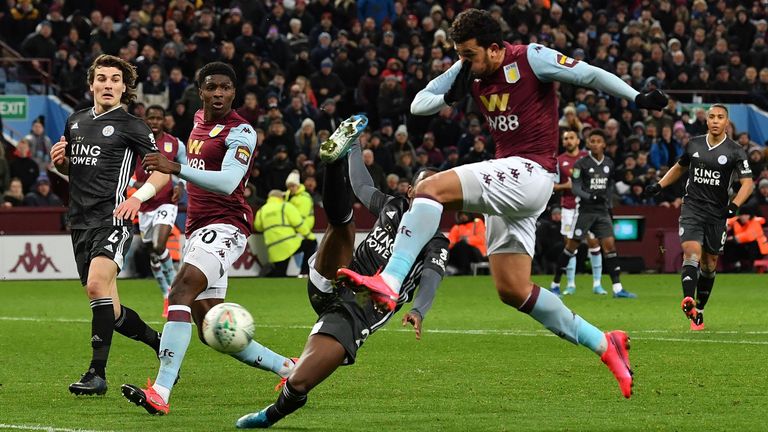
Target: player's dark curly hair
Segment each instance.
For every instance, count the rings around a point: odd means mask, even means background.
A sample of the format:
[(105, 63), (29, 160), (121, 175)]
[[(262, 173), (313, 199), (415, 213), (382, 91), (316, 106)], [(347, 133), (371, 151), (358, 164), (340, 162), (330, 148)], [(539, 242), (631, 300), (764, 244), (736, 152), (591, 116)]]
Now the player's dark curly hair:
[(234, 85), (237, 81), (235, 72), (231, 65), (223, 62), (213, 62), (207, 64), (200, 69), (197, 84), (198, 88), (201, 88), (207, 76), (216, 75), (223, 75), (228, 76), (231, 80)]
[(478, 45), (484, 48), (488, 48), (494, 43), (501, 47), (503, 46), (503, 40), (501, 27), (498, 21), (492, 17), (488, 11), (476, 9), (468, 9), (457, 15), (450, 29), (450, 38), (456, 43), (462, 43), (474, 38), (476, 39)]
[(114, 67), (118, 69), (122, 72), (122, 78), (126, 88), (125, 92), (121, 95), (121, 103), (128, 105), (134, 101), (136, 97), (135, 91), (137, 84), (137, 74), (136, 67), (128, 62), (118, 57), (106, 54), (102, 54), (95, 59), (89, 68), (87, 74), (87, 80), (89, 84), (93, 84), (96, 75), (95, 70), (100, 67)]
[(597, 128), (590, 131), (589, 136), (595, 135), (600, 136), (604, 139), (602, 140), (606, 140), (606, 134), (604, 130), (599, 128)]

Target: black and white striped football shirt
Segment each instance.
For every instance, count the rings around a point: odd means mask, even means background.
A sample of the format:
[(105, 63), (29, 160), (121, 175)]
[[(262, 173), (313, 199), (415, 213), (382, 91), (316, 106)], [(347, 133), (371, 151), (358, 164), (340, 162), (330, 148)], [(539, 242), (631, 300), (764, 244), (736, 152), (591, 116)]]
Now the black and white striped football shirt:
[(96, 116), (93, 107), (71, 114), (67, 121), (64, 134), (67, 141), (66, 154), (69, 159), (69, 182), (70, 188), (69, 223), (72, 229), (83, 229), (102, 226), (130, 226), (131, 221), (114, 218), (113, 213), (116, 207), (126, 199), (126, 191), (129, 180), (135, 168), (137, 154), (142, 157), (149, 153), (157, 151), (153, 134), (144, 121), (128, 113), (120, 106)]

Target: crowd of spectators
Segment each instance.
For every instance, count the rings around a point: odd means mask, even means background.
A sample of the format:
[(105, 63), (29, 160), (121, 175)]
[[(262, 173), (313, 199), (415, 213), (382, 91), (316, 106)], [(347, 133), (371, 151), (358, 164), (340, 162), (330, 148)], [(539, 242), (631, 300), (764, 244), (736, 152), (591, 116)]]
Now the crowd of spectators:
[[(410, 101), (427, 82), (450, 67), (458, 59), (448, 32), (453, 17), (467, 7), (485, 8), (501, 21), (506, 40), (512, 43), (540, 43), (614, 73), (638, 90), (655, 86), (669, 91), (673, 99), (666, 111), (650, 113), (597, 91), (560, 83), (560, 128), (577, 130), (584, 143), (592, 128), (604, 128), (608, 138), (607, 154), (617, 163), (617, 204), (679, 206), (682, 186), (666, 189), (660, 198), (645, 198), (641, 192), (645, 184), (659, 179), (680, 155), (691, 136), (706, 133), (705, 111), (680, 105), (693, 100), (693, 89), (702, 102), (751, 102), (768, 109), (768, 61), (766, 7), (761, 1), (648, 0), (620, 1), (474, 0), (456, 1), (329, 0), (209, 1), (167, 0), (12, 0), (0, 3), (0, 36), (26, 57), (51, 59), (59, 91), (82, 108), (92, 105), (84, 73), (90, 63), (100, 53), (114, 54), (136, 65), (139, 76), (138, 99), (128, 110), (140, 116), (150, 103), (167, 107), (166, 129), (183, 140), (192, 128), (193, 113), (201, 106), (194, 82), (196, 70), (209, 61), (220, 60), (233, 65), (240, 82), (234, 107), (256, 129), (261, 147), (249, 181), (249, 201), (257, 208), (272, 189), (282, 188), (289, 173), (298, 168), (307, 191), (318, 200), (323, 170), (317, 159), (319, 144), (351, 113), (366, 112), (371, 127), (360, 139), (366, 164), (379, 188), (391, 194), (402, 193), (420, 166), (435, 166), (443, 169), (492, 158), (495, 146), (483, 118), (469, 100), (430, 117), (409, 116)], [(24, 193), (31, 192), (38, 176), (31, 164), (14, 161), (29, 157), (45, 168), (50, 141), (41, 138), (42, 122), (23, 140), (5, 165), (0, 156), (0, 171), (10, 165), (10, 174), (20, 179)], [(763, 143), (754, 143), (744, 131), (730, 131), (748, 153), (756, 180), (768, 178)], [(768, 188), (756, 188), (754, 201), (767, 202)], [(10, 181), (0, 173), (3, 191), (10, 188)], [(29, 166), (14, 170), (13, 164)]]

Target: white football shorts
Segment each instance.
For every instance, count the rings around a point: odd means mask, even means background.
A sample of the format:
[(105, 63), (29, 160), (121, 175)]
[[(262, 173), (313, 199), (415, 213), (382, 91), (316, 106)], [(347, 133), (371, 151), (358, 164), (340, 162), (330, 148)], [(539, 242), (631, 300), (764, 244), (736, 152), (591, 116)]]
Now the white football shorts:
[(207, 289), (197, 296), (196, 300), (212, 298), (222, 299), (226, 297), (228, 278), (228, 271), (231, 266), (245, 251), (247, 238), (238, 228), (229, 224), (211, 224), (194, 231), (187, 240), (184, 247), (182, 265), (189, 264), (200, 270), (207, 277)]
[(521, 157), (514, 156), (502, 159), (489, 160), (454, 168), (460, 179), (463, 192), (463, 208), (467, 211), (484, 213), (486, 218), (486, 233), (488, 254), (501, 253), (526, 253), (533, 258), (535, 251), (536, 222), (540, 214), (544, 211), (551, 196), (556, 175), (547, 171), (537, 163)]
[(138, 212), (139, 226), (142, 242), (147, 243), (156, 241), (155, 234), (156, 230), (154, 228), (159, 225), (168, 225), (172, 227), (175, 223), (177, 217), (178, 209), (177, 205), (173, 204), (163, 204), (150, 212)]

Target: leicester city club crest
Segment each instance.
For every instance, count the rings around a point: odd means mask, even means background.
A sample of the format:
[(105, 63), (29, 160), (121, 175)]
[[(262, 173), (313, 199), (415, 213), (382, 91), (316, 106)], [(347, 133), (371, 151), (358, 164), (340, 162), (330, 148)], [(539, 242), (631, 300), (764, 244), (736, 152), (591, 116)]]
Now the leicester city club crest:
[(512, 84), (516, 83), (520, 78), (520, 74), (517, 62), (512, 63), (504, 66), (503, 71), (504, 69), (505, 80), (506, 78), (507, 83)]

